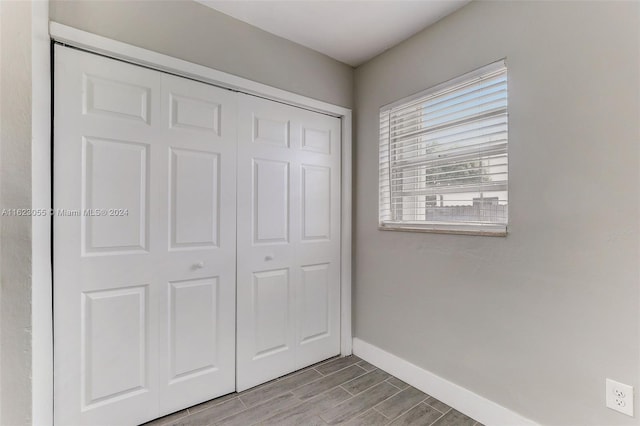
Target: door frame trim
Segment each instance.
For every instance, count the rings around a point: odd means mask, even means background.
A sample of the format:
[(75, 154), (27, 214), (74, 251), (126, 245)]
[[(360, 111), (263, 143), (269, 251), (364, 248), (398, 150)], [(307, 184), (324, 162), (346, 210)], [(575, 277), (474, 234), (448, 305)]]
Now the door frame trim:
[(201, 65), (111, 39), (52, 21), (49, 25), (49, 30), (52, 40), (71, 46), (127, 62), (207, 83), (228, 89), (235, 90), (288, 104), (341, 118), (351, 114), (351, 109), (328, 103), (254, 81)]
[[(336, 117), (341, 120), (341, 304), (340, 348), (342, 357), (352, 354), (352, 154), (352, 110), (280, 89), (227, 73), (104, 37), (51, 21), (48, 28), (50, 39), (67, 45), (128, 62), (225, 88), (261, 97)], [(42, 332), (33, 334), (33, 348), (39, 348), (40, 360), (44, 361), (43, 357), (51, 358), (44, 365), (40, 364), (39, 378), (45, 381), (38, 393), (34, 375), (33, 411), (41, 413), (42, 424), (53, 424), (53, 346), (52, 333), (53, 329), (52, 306), (52, 276), (49, 272), (33, 280), (33, 288), (43, 309), (39, 313)], [(34, 206), (41, 203), (51, 204), (52, 177), (49, 166), (52, 160), (49, 140), (37, 146), (33, 145), (35, 159), (37, 149), (42, 167), (37, 180), (40, 197), (33, 199)], [(49, 252), (52, 242), (50, 223), (42, 225), (50, 231), (41, 233), (38, 241), (34, 240), (34, 251), (39, 247), (43, 255), (33, 259), (33, 267), (48, 271), (52, 268)], [(47, 88), (41, 83), (38, 88), (38, 95), (47, 99), (53, 87), (49, 73), (42, 72), (44, 67), (40, 67), (37, 75), (34, 67), (34, 80), (50, 79)], [(40, 108), (40, 117), (46, 112), (51, 117), (50, 106)], [(49, 43), (49, 38), (45, 38), (40, 34), (41, 47)], [(51, 412), (50, 422), (45, 420), (47, 411)], [(46, 132), (43, 126), (43, 139), (48, 130), (48, 124)], [(44, 20), (41, 16), (40, 23)]]
[[(32, 273), (31, 288), (31, 422), (35, 425), (53, 425), (53, 382), (54, 378), (53, 349), (52, 284), (52, 218), (48, 216), (33, 216), (31, 242), (32, 250), (31, 269)], [(52, 90), (51, 69), (51, 41), (49, 31), (49, 1), (31, 1), (31, 62), (32, 106), (31, 126), (32, 130), (31, 153), (31, 209), (50, 209), (52, 205), (52, 156), (51, 145), (52, 114), (51, 97)]]

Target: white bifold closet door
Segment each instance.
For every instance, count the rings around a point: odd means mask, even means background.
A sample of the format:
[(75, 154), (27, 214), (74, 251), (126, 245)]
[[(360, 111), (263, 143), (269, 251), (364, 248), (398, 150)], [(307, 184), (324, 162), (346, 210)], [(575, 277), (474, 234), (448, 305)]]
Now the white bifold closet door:
[(238, 145), (237, 316), (237, 390), (243, 390), (340, 353), (340, 119), (246, 95), (238, 94)]
[(61, 425), (135, 425), (237, 390), (243, 390), (340, 353), (340, 119), (246, 95), (58, 45), (55, 49), (54, 117), (54, 395), (55, 423)]
[(235, 390), (236, 224), (236, 96), (233, 92), (56, 45), (55, 54), (54, 153), (54, 209), (60, 209), (54, 219), (54, 319), (55, 423), (62, 425), (128, 425), (141, 423)]

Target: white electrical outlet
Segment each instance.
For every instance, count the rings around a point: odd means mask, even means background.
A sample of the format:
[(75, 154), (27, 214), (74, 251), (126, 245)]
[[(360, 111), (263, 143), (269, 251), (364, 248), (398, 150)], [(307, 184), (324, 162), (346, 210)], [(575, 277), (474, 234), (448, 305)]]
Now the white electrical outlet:
[(606, 379), (606, 405), (607, 407), (633, 417), (634, 405), (633, 387), (628, 385), (617, 382), (610, 379)]

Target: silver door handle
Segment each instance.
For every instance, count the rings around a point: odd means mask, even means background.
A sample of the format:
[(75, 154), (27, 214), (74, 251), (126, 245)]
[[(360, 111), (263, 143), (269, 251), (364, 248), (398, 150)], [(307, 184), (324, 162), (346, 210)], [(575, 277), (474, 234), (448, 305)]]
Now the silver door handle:
[(265, 261), (270, 261), (274, 259), (274, 255), (270, 254), (271, 255), (266, 255), (265, 257)]
[(195, 270), (204, 268), (204, 262), (200, 261), (192, 265), (192, 269), (194, 269)]

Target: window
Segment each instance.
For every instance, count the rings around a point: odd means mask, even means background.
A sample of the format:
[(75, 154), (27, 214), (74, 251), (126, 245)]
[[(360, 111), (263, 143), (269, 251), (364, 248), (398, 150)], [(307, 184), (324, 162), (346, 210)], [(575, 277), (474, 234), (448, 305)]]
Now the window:
[(506, 235), (508, 212), (508, 158), (507, 69), (504, 61), (499, 61), (382, 108), (380, 112), (379, 213), (379, 224), (382, 229), (501, 235)]

